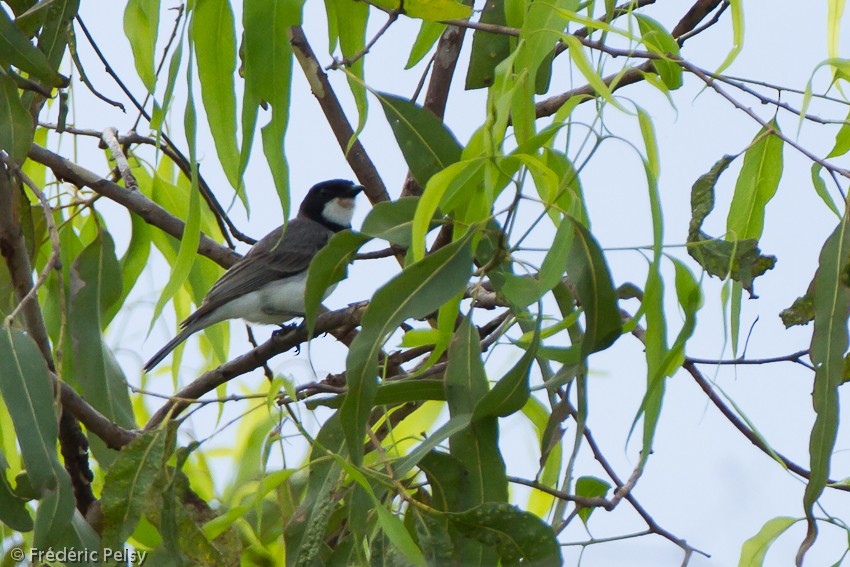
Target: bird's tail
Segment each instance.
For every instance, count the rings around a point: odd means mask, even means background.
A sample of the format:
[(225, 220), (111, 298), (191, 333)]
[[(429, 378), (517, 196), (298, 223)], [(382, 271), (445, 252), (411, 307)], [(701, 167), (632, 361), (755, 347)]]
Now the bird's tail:
[(144, 371), (147, 372), (154, 368), (178, 346), (194, 333), (204, 328), (193, 325), (189, 325), (163, 347), (149, 360), (144, 364)]

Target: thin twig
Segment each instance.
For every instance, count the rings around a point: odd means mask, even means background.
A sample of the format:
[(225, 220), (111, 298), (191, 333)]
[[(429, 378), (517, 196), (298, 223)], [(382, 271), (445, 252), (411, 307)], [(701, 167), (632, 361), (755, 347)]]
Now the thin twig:
[(508, 476), (507, 480), (515, 484), (519, 484), (530, 487), (565, 501), (573, 502), (579, 506), (589, 508), (599, 507), (608, 510), (612, 510), (616, 504), (604, 498), (598, 497), (586, 497), (569, 494), (563, 491), (549, 487), (536, 481), (523, 479), (518, 477)]
[(739, 358), (733, 359), (711, 359), (692, 357), (686, 357), (686, 362), (697, 364), (720, 365), (758, 365), (779, 362), (792, 362), (802, 364), (808, 367), (810, 366), (801, 361), (801, 358), (809, 355), (809, 350), (805, 349), (786, 355), (773, 357), (754, 359)]
[(61, 270), (61, 246), (58, 234), (53, 218), (53, 211), (45, 195), (35, 183), (9, 158), (0, 153), (0, 157), (7, 168), (14, 172), (38, 199), (42, 208), (51, 243), (51, 253), (45, 265), (34, 284), (18, 304), (6, 318), (7, 326), (16, 317), (25, 304), (34, 298), (40, 288), (45, 282), (53, 270)]
[(67, 34), (68, 36), (68, 48), (75, 66), (80, 74), (81, 80), (96, 97), (110, 105), (119, 108), (121, 111), (126, 113), (126, 109), (124, 105), (105, 96), (97, 90), (88, 78), (77, 52), (76, 45), (76, 37), (72, 26), (68, 26)]
[(103, 132), (101, 139), (103, 143), (110, 151), (112, 155), (125, 186), (128, 190), (138, 192), (139, 190), (138, 184), (132, 172), (131, 167), (118, 140), (118, 131), (113, 127), (108, 127)]
[(365, 46), (362, 50), (350, 58), (339, 60), (334, 60), (330, 65), (326, 66), (325, 70), (337, 70), (343, 66), (350, 67), (366, 55), (371, 49), (382, 35), (396, 22), (403, 9), (401, 5), (398, 8), (388, 13), (388, 19), (369, 42)]
[[(181, 240), (186, 223), (171, 214), (139, 192), (133, 192), (80, 166), (69, 160), (34, 143), (28, 154), (29, 158), (50, 168), (57, 179), (69, 181), (79, 187), (89, 187), (94, 191), (122, 205), (152, 225)], [(220, 265), (226, 268), (234, 264), (241, 256), (232, 250), (219, 244), (202, 233), (197, 253), (208, 257)]]

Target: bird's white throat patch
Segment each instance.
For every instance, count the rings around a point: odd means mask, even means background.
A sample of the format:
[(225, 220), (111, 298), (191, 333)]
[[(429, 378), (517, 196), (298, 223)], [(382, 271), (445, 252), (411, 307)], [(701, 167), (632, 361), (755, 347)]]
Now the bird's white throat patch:
[(326, 220), (342, 226), (350, 226), (353, 216), (355, 204), (354, 198), (348, 197), (337, 197), (326, 203), (322, 211), (322, 215)]

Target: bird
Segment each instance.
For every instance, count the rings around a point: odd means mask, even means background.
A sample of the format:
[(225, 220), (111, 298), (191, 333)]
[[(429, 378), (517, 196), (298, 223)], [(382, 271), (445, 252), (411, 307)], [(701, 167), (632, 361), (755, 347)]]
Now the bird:
[[(240, 318), (250, 323), (263, 324), (281, 324), (293, 318), (304, 316), (307, 271), (311, 261), (335, 233), (351, 227), (356, 196), (365, 188), (349, 180), (334, 179), (318, 183), (311, 188), (301, 203), (296, 217), (284, 226), (275, 229), (260, 240), (216, 281), (202, 301), (201, 305), (180, 324), (181, 331), (144, 364), (145, 373), (154, 368), (173, 350), (191, 335), (221, 321)], [(331, 286), (325, 293), (325, 298), (334, 290)]]

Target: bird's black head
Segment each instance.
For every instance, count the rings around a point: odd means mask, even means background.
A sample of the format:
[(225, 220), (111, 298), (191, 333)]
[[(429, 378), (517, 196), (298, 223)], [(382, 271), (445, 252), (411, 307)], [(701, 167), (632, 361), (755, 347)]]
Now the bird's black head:
[(350, 227), (354, 209), (354, 199), (364, 188), (348, 180), (335, 179), (318, 183), (311, 188), (301, 204), (299, 212), (300, 216), (309, 218), (324, 225), (332, 230), (337, 232)]

